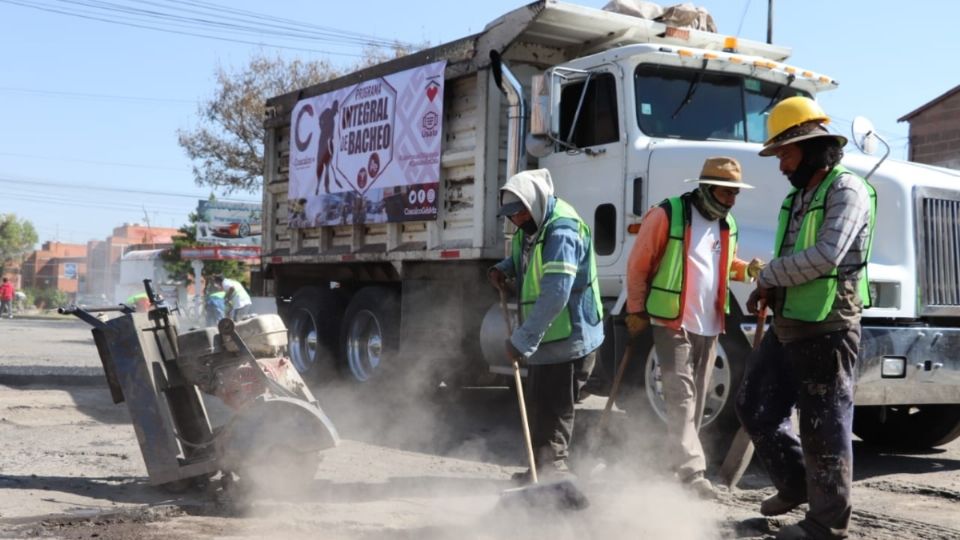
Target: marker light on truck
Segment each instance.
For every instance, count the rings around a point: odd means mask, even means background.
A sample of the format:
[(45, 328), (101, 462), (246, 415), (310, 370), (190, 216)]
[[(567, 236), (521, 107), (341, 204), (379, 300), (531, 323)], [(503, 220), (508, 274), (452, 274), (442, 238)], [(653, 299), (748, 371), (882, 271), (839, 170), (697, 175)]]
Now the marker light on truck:
[(902, 357), (892, 357), (884, 356), (883, 359), (881, 369), (881, 376), (884, 378), (901, 378), (905, 377), (906, 371), (906, 358)]

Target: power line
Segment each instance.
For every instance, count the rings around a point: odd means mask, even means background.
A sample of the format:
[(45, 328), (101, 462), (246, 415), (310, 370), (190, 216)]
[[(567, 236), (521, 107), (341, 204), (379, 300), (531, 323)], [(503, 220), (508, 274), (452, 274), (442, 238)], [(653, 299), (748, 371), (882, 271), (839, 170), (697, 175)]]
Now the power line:
[(210, 6), (212, 19), (183, 16), (173, 13), (131, 7), (114, 3), (91, 0), (58, 0), (67, 7), (53, 7), (26, 0), (0, 0), (0, 2), (52, 13), (124, 26), (237, 43), (342, 56), (359, 57), (363, 55), (359, 54), (287, 45), (281, 45), (226, 36), (247, 35), (265, 36), (295, 41), (327, 42), (340, 45), (381, 47), (392, 46), (395, 42), (373, 38), (361, 37), (340, 32), (314, 32), (269, 30), (262, 22), (263, 15), (251, 15), (251, 19), (244, 24), (224, 23), (219, 12), (227, 8)]
[(98, 165), (118, 166), (141, 169), (149, 169), (164, 170), (180, 172), (186, 172), (191, 169), (182, 167), (172, 167), (156, 165), (140, 164), (104, 161), (87, 160), (76, 158), (59, 157), (47, 155), (40, 155), (20, 153), (4, 152), (0, 152), (0, 156), (23, 157), (27, 158), (69, 162), (84, 163)]
[(126, 96), (103, 94), (57, 91), (16, 87), (0, 87), (0, 92), (4, 92), (41, 95), (60, 98), (63, 97), (76, 99), (99, 100), (109, 100), (113, 102), (119, 101), (148, 102), (152, 104), (160, 103), (181, 104), (188, 104), (195, 105), (199, 102), (195, 100), (133, 96)]
[[(203, 195), (178, 192), (170, 192), (147, 190), (141, 190), (129, 188), (123, 188), (95, 185), (79, 185), (39, 179), (17, 179), (0, 177), (0, 182), (24, 185), (40, 185), (52, 187), (59, 187), (71, 189), (76, 189), (122, 193), (132, 193), (146, 195), (177, 197), (196, 199), (206, 197)], [(222, 201), (254, 203), (262, 201), (247, 199), (228, 198), (217, 198)]]

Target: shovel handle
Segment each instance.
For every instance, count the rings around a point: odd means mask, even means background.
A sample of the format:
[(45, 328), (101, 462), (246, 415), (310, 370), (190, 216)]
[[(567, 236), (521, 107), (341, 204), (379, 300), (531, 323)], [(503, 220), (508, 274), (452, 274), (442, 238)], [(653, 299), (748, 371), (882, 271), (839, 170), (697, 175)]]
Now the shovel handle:
[[(520, 414), (527, 456), (531, 474), (531, 480), (534, 485), (539, 483), (536, 466), (525, 401), (519, 363), (516, 359), (511, 358)], [(507, 305), (506, 293), (502, 287), (498, 287), (499, 297), (499, 302), (507, 329), (508, 337), (513, 334), (512, 321)]]
[(627, 367), (632, 356), (633, 348), (633, 339), (631, 338), (626, 345), (623, 356), (619, 365), (599, 421), (599, 432), (603, 434), (608, 422), (611, 410), (619, 391), (619, 389)]

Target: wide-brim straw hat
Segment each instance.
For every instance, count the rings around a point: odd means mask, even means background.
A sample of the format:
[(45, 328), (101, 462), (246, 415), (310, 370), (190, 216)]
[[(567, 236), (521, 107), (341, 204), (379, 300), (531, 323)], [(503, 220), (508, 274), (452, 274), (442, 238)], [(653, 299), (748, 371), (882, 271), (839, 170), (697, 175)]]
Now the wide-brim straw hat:
[(742, 179), (741, 168), (740, 164), (736, 159), (728, 157), (710, 157), (705, 160), (699, 178), (686, 179), (685, 182), (696, 182), (706, 184), (745, 189), (751, 189), (755, 187), (745, 183)]
[(774, 155), (778, 149), (790, 144), (805, 140), (821, 137), (828, 137), (836, 139), (841, 147), (845, 146), (847, 142), (847, 137), (829, 132), (820, 122), (812, 121), (797, 125), (784, 131), (768, 141), (758, 155), (766, 157)]

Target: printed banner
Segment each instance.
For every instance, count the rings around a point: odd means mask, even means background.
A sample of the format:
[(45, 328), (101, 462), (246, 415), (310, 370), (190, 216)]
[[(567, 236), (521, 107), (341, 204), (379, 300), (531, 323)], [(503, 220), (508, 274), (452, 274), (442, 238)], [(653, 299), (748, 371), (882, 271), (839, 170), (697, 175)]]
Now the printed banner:
[(198, 242), (209, 244), (259, 246), (261, 242), (261, 205), (256, 203), (228, 202), (221, 201), (199, 200), (197, 210), (198, 217), (196, 238)]
[(445, 60), (372, 80), (298, 102), (292, 111), (291, 126), (288, 199), (288, 227), (307, 228), (328, 225), (395, 222), (436, 219), (438, 208)]

